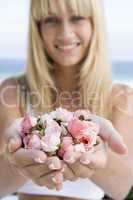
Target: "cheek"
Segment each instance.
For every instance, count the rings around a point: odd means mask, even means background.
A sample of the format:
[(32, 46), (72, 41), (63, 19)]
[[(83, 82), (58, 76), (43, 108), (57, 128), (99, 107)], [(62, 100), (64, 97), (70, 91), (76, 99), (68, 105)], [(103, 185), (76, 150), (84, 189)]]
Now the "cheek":
[(54, 40), (54, 31), (50, 30), (52, 29), (46, 29), (48, 28), (44, 29), (43, 27), (43, 31), (41, 28), (40, 32), (41, 30), (41, 35), (44, 48), (48, 49), (51, 48), (51, 45)]
[(90, 42), (92, 37), (92, 32), (87, 30), (86, 28), (83, 33), (83, 35), (84, 41), (87, 47)]
[(52, 46), (53, 41), (54, 39), (52, 34), (47, 34), (43, 35), (43, 39), (42, 37), (43, 41), (43, 45), (46, 50), (50, 50)]
[(90, 25), (86, 25), (82, 26), (82, 28), (80, 30), (80, 34), (82, 39), (85, 46), (88, 46), (91, 41), (92, 35), (92, 29)]

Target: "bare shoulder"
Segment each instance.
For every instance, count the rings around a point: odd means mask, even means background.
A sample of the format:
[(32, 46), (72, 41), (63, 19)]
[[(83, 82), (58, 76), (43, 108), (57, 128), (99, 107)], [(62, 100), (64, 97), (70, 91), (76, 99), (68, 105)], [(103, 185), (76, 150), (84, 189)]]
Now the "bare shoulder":
[(122, 83), (115, 83), (112, 88), (111, 93), (111, 95), (115, 95), (119, 93), (124, 94), (129, 94), (133, 92), (133, 87), (130, 86)]
[(133, 88), (130, 87), (130, 86), (123, 84), (116, 84), (112, 89), (111, 93), (112, 97), (112, 122), (114, 126), (119, 132), (123, 137), (125, 141), (129, 148), (130, 149), (131, 147), (131, 151), (133, 154), (132, 142), (130, 141), (133, 141), (133, 136), (132, 132), (133, 128)]
[(6, 106), (7, 104), (11, 105), (11, 103), (15, 103), (15, 102), (17, 98), (17, 90), (18, 84), (16, 79), (14, 78), (10, 78), (5, 80), (1, 83), (0, 88), (0, 102), (1, 106)]
[(17, 80), (18, 79), (12, 78), (8, 78), (1, 83), (0, 88), (0, 120), (4, 122), (6, 117), (6, 121), (16, 118), (20, 116), (21, 115), (19, 107), (19, 86)]
[(110, 101), (111, 101), (113, 111), (118, 111), (122, 113), (120, 114), (126, 114), (132, 116), (133, 116), (133, 88), (128, 85), (124, 84), (114, 84), (114, 86), (112, 88), (110, 96), (111, 95)]

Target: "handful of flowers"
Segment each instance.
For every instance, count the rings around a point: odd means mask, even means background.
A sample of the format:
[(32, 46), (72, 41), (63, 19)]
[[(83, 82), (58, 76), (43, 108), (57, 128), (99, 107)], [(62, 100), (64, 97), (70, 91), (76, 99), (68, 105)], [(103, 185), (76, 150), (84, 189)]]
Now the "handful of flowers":
[(94, 151), (94, 147), (97, 143), (97, 141), (99, 130), (99, 125), (93, 122), (90, 118), (90, 111), (86, 110), (78, 110), (74, 112), (71, 112), (65, 109), (61, 108), (57, 108), (57, 109), (49, 113), (36, 117), (28, 115), (21, 119), (19, 123), (19, 134), (21, 135), (23, 143), (23, 147), (28, 149), (32, 148), (41, 150), (45, 152), (49, 156), (57, 155), (61, 159), (68, 163), (73, 163), (77, 160), (83, 161), (81, 162), (88, 165), (89, 161), (87, 160), (85, 154), (90, 154)]

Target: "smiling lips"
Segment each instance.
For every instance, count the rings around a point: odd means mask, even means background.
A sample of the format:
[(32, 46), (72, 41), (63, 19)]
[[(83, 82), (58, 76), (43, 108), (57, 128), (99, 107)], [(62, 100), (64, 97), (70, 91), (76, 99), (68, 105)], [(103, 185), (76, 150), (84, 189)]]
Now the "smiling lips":
[(65, 53), (69, 52), (76, 48), (76, 47), (80, 45), (79, 41), (78, 43), (76, 43), (65, 45), (55, 45), (56, 48), (61, 51)]

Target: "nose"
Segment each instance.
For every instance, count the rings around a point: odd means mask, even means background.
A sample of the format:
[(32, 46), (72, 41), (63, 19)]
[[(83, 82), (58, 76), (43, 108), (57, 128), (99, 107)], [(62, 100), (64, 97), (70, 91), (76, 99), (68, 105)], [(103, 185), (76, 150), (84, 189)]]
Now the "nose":
[(70, 43), (72, 40), (75, 34), (74, 31), (73, 27), (69, 22), (65, 21), (66, 22), (62, 22), (62, 24), (61, 24), (58, 36), (58, 41), (63, 43), (66, 44)]

